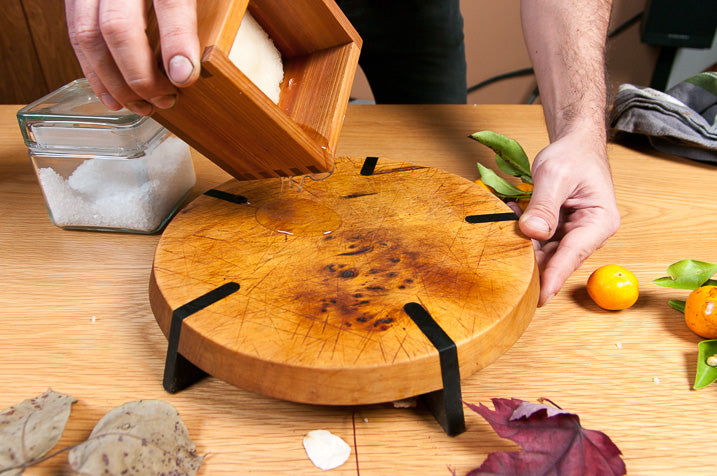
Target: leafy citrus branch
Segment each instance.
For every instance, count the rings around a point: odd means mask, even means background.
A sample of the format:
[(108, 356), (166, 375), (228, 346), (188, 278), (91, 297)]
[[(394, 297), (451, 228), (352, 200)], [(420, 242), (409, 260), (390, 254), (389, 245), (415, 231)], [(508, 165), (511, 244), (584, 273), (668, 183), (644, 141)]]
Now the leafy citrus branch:
[[(672, 264), (667, 269), (668, 275), (651, 281), (655, 284), (660, 286), (691, 291), (687, 301), (674, 299), (668, 301), (669, 306), (685, 315), (685, 320), (689, 328), (699, 335), (710, 339), (701, 341), (698, 345), (698, 352), (697, 369), (693, 386), (695, 390), (711, 384), (717, 379), (717, 339), (712, 339), (716, 336), (701, 329), (706, 326), (703, 321), (707, 320), (707, 316), (701, 315), (707, 307), (698, 307), (696, 312), (694, 303), (709, 304), (711, 291), (717, 284), (717, 280), (711, 279), (717, 272), (717, 264), (697, 260), (685, 259)], [(691, 308), (687, 309), (689, 304)]]
[(520, 178), (522, 183), (516, 186), (501, 177), (489, 168), (477, 163), (480, 175), (480, 181), (490, 189), (494, 194), (502, 199), (516, 201), (530, 198), (532, 194), (532, 187), (533, 183), (529, 160), (524, 150), (518, 142), (503, 135), (489, 130), (472, 133), (469, 137), (492, 149), (496, 153), (495, 160), (499, 169), (508, 175)]

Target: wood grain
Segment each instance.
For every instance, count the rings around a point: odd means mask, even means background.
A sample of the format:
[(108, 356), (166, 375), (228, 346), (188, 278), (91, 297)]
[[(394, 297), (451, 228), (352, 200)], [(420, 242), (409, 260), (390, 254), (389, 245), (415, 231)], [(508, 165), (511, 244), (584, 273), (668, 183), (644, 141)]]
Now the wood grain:
[[(206, 372), (258, 393), (304, 403), (347, 405), (391, 402), (443, 388), (438, 351), (404, 311), (406, 303), (420, 303), (457, 346), (461, 375), (464, 379), (498, 359), (515, 342), (529, 323), (537, 303), (538, 277), (532, 245), (517, 229), (516, 220), (496, 221), (490, 216), (511, 211), (506, 205), (472, 182), (435, 169), (381, 160), (372, 176), (360, 175), (363, 159), (337, 159), (332, 175), (319, 181), (304, 180), (301, 192), (283, 189), (279, 179), (221, 184), (219, 191), (248, 200), (241, 204), (207, 195), (194, 200), (172, 221), (159, 242), (150, 283), (150, 301), (162, 330), (168, 336), (173, 310), (231, 281), (240, 285), (239, 291), (183, 320), (179, 352)], [(468, 215), (488, 215), (487, 223), (468, 223)]]
[(84, 76), (69, 40), (65, 17), (64, 1), (60, 0), (23, 0), (22, 4), (38, 57), (47, 89), (45, 94), (57, 89), (73, 80), (78, 79)]
[[(194, 85), (180, 89), (177, 105), (169, 110), (157, 110), (153, 117), (239, 180), (320, 173), (330, 171), (360, 52), (361, 39), (334, 2), (325, 0), (304, 0), (287, 3), (268, 0), (255, 0), (248, 5), (281, 53), (286, 69), (278, 106), (267, 98), (228, 58), (241, 19), (247, 7), (247, 1), (198, 2), (198, 26), (203, 52), (200, 77)], [(149, 30), (157, 30), (153, 23)]]
[(2, 72), (2, 79), (0, 79), (0, 103), (9, 104), (30, 102), (47, 93), (47, 87), (39, 60), (20, 0), (9, 0), (4, 2), (0, 14), (0, 65)]
[(197, 12), (197, 31), (201, 47), (215, 46), (227, 54), (230, 50), (249, 2), (248, 0), (208, 0), (198, 5)]
[[(201, 454), (208, 454), (199, 475), (274, 474), (316, 475), (320, 472), (308, 460), (300, 442), (305, 433), (320, 428), (332, 431), (353, 446), (354, 421), (357, 447), (346, 464), (331, 474), (357, 475), (357, 459), (361, 476), (447, 474), (449, 466), (460, 475), (476, 467), (493, 451), (519, 449), (497, 435), (480, 416), (466, 412), (467, 432), (449, 438), (425, 409), (398, 409), (386, 404), (344, 407), (297, 404), (255, 394), (210, 377), (177, 394), (166, 394), (161, 384), (167, 342), (150, 309), (148, 282), (159, 237), (62, 230), (51, 225), (14, 116), (20, 106), (0, 106), (0, 307), (0, 409), (51, 389), (76, 397), (66, 432), (56, 448), (82, 442), (103, 414), (126, 401), (158, 398), (172, 403), (181, 414)], [(717, 405), (717, 386), (691, 391), (699, 338), (687, 329), (681, 315), (667, 306), (667, 299), (684, 299), (685, 292), (652, 286), (668, 265), (685, 257), (717, 262), (717, 204), (713, 199), (717, 167), (655, 152), (639, 143), (621, 143), (608, 148), (622, 220), (621, 230), (577, 270), (550, 304), (537, 310), (527, 330), (503, 356), (462, 382), (464, 401), (491, 406), (491, 397), (513, 397), (533, 401), (543, 396), (578, 414), (583, 427), (605, 432), (621, 450), (630, 475), (706, 474), (717, 465), (712, 435)], [(531, 158), (549, 142), (539, 106), (349, 106), (337, 154), (352, 157), (372, 155), (438, 168), (471, 180), (477, 178), (476, 161), (493, 166), (493, 153), (466, 137), (477, 130), (491, 129), (518, 139)], [(641, 295), (636, 305), (626, 311), (606, 312), (593, 304), (584, 289), (590, 271), (610, 262), (632, 269), (640, 281)], [(232, 179), (214, 163), (194, 153), (197, 183), (191, 199)], [(70, 474), (65, 456), (59, 455), (26, 473), (34, 475)]]

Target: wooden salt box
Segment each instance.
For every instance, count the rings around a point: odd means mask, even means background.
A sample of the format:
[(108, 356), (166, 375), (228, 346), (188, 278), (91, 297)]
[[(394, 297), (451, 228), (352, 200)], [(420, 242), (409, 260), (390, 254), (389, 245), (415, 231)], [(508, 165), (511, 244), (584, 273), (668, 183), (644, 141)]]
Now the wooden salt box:
[[(200, 0), (197, 6), (199, 39), (202, 50), (200, 79), (191, 86), (180, 90), (177, 105), (170, 110), (157, 110), (153, 117), (204, 155), (239, 180), (246, 180), (320, 173), (332, 170), (334, 156), (360, 53), (361, 39), (336, 4), (329, 0)], [(275, 104), (227, 58), (243, 17), (247, 10), (268, 34), (282, 55), (284, 74), (279, 103)]]

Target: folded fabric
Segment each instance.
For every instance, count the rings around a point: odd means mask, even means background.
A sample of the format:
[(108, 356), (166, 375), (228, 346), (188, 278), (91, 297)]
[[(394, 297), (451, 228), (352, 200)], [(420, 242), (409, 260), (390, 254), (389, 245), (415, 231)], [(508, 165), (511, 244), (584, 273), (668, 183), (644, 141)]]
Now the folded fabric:
[(629, 84), (620, 85), (610, 116), (610, 125), (614, 130), (643, 135), (647, 137), (654, 148), (661, 151), (696, 160), (717, 163), (717, 125), (715, 120), (717, 115), (717, 72), (705, 72), (682, 81), (665, 92)]

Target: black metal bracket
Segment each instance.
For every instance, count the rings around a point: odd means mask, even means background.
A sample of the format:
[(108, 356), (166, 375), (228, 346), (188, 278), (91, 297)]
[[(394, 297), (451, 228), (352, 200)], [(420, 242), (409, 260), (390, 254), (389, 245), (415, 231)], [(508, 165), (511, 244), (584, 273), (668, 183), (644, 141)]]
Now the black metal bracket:
[(442, 389), (419, 396), (419, 400), (429, 409), (435, 418), (449, 436), (455, 436), (466, 431), (461, 392), (460, 372), (458, 362), (457, 348), (453, 341), (420, 304), (411, 302), (405, 305), (404, 310), (430, 341), (438, 351), (443, 385)]
[(166, 391), (170, 393), (175, 393), (204, 378), (207, 374), (197, 367), (178, 352), (181, 330), (184, 319), (235, 292), (239, 289), (239, 283), (229, 282), (177, 308), (172, 314), (164, 372), (163, 385)]

